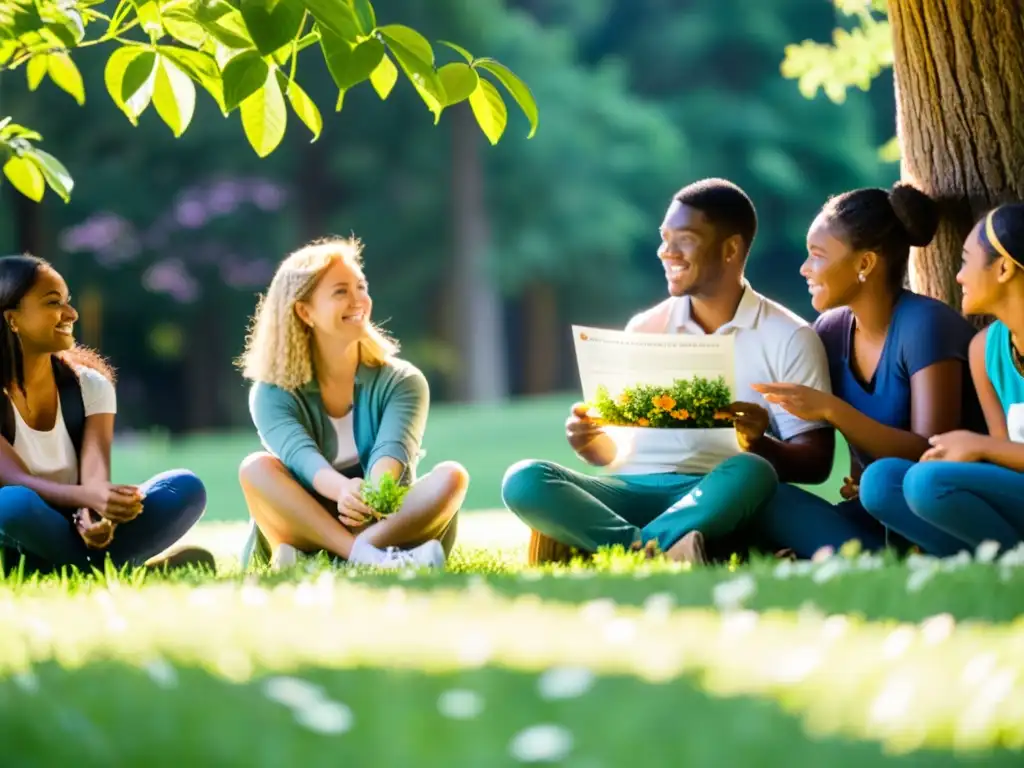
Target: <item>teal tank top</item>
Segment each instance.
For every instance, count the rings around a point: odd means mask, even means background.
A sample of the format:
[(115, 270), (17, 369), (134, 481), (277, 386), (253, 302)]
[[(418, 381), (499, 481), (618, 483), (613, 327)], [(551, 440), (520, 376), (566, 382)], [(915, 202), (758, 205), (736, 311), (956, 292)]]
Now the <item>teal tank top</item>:
[(1011, 440), (1015, 442), (1024, 442), (1024, 378), (1015, 366), (1011, 349), (1011, 338), (1007, 326), (1000, 321), (994, 321), (988, 328), (985, 349), (985, 366), (987, 374), (1006, 415), (1008, 433)]

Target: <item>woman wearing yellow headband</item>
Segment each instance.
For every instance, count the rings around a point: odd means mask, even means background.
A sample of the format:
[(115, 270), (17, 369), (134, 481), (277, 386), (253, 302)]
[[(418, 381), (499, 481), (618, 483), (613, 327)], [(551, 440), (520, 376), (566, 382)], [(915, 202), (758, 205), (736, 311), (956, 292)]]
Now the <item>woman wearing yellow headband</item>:
[[(892, 529), (902, 533), (933, 555), (950, 555), (990, 539), (1006, 550), (1024, 541), (1024, 332), (1024, 203), (997, 207), (976, 224), (965, 242), (962, 265), (956, 279), (963, 289), (962, 309), (965, 314), (994, 316), (996, 320), (972, 340), (969, 353), (971, 373), (985, 414), (989, 435), (960, 430), (934, 436), (930, 440), (931, 447), (916, 465), (906, 461), (902, 500), (867, 510)], [(929, 525), (922, 535), (921, 520)]]

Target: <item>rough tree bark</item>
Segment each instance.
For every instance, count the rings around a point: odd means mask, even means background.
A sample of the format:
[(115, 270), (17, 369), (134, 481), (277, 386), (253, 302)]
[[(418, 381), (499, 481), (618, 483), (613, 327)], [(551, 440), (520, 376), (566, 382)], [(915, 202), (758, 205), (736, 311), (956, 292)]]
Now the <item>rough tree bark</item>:
[(911, 260), (910, 279), (912, 289), (939, 298), (959, 308), (960, 292), (954, 278), (959, 266), (963, 241), (975, 221), (985, 210), (1003, 202), (1024, 199), (1024, 71), (1024, 0), (889, 0), (889, 16), (893, 34), (898, 130), (902, 148), (902, 175), (938, 200), (943, 207), (943, 220), (935, 240), (928, 248), (916, 249)]
[(474, 402), (491, 402), (504, 399), (508, 392), (505, 333), (502, 299), (487, 266), (491, 243), (490, 221), (484, 197), (484, 172), (480, 149), (481, 136), (468, 104), (461, 104), (452, 111), (452, 188), (451, 192), (454, 237), (452, 266), (449, 275), (452, 300), (447, 308), (448, 328), (447, 336), (458, 355), (458, 367), (453, 384), (455, 400)]

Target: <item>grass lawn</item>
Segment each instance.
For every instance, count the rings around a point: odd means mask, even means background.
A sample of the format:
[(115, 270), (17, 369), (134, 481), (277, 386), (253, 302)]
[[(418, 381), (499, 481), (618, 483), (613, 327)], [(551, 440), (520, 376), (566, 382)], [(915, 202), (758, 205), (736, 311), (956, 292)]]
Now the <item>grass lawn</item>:
[(1021, 765), (1024, 724), (1024, 548), (995, 563), (917, 558), (906, 564), (854, 553), (817, 564), (765, 562), (692, 571), (673, 564), (608, 557), (596, 567), (523, 568), (525, 530), (505, 512), (468, 514), (448, 574), (374, 574), (305, 563), (291, 573), (239, 575), (230, 560), (239, 524), (211, 524), (193, 534), (224, 558), (220, 576), (25, 580), (0, 581), (0, 731), (5, 766), (236, 765), (499, 766), (544, 762), (570, 766), (666, 765), (676, 766), (763, 765), (768, 760), (789, 766), (944, 765)]
[[(1024, 765), (1024, 548), (993, 560), (991, 552), (941, 561), (917, 557), (904, 563), (849, 551), (820, 563), (759, 562), (691, 571), (676, 564), (607, 555), (591, 566), (525, 568), (526, 527), (504, 510), (468, 512), (460, 520), (459, 543), (444, 574), (374, 574), (307, 561), (289, 573), (238, 573), (236, 558), (246, 517), (235, 474), (239, 460), (258, 445), (252, 436), (231, 435), (165, 443), (152, 439), (120, 442), (115, 457), (115, 478), (133, 482), (175, 465), (191, 467), (205, 479), (211, 500), (207, 520), (187, 537), (216, 552), (220, 574), (102, 574), (91, 578), (0, 579), (0, 766), (459, 766), (484, 767), (541, 763), (588, 768), (619, 766), (917, 766)], [(493, 408), (434, 409), (424, 468), (445, 459), (459, 459), (473, 474), (470, 509), (498, 508), (501, 475), (509, 464), (529, 456), (573, 463), (560, 428), (571, 396)], [(823, 492), (832, 495), (845, 468), (841, 463)]]

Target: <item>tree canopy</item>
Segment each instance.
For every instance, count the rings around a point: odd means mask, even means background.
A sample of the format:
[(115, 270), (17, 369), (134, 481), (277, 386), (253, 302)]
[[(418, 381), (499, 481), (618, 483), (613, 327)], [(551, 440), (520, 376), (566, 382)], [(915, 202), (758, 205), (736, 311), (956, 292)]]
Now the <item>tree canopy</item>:
[[(0, 73), (23, 68), (32, 92), (48, 79), (82, 106), (86, 98), (84, 81), (72, 53), (98, 44), (111, 48), (103, 78), (110, 97), (134, 126), (151, 105), (176, 138), (190, 126), (196, 108), (197, 86), (214, 100), (223, 117), (238, 112), (246, 139), (259, 157), (270, 155), (280, 144), (286, 132), (288, 108), (317, 141), (324, 125), (321, 109), (299, 82), (298, 54), (309, 48), (319, 49), (338, 91), (332, 109), (341, 111), (347, 93), (368, 80), (382, 101), (389, 97), (401, 71), (408, 79), (437, 123), (446, 108), (467, 100), (479, 126), (491, 144), (497, 144), (505, 131), (509, 112), (499, 84), (526, 115), (532, 138), (538, 127), (538, 108), (529, 87), (505, 65), (492, 57), (477, 58), (460, 44), (438, 41), (452, 60), (440, 65), (431, 42), (413, 27), (395, 23), (380, 24), (371, 0), (120, 0), (108, 16), (104, 0), (6, 0), (0, 7)], [(40, 133), (7, 117), (0, 120), (0, 148), (4, 153), (3, 173), (16, 189), (36, 202), (42, 199), (47, 185), (67, 202), (75, 184), (62, 162), (39, 147)]]

